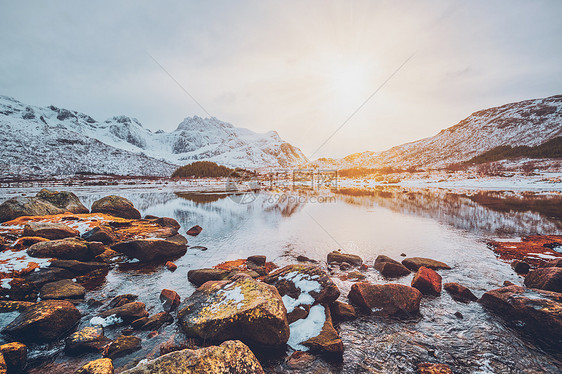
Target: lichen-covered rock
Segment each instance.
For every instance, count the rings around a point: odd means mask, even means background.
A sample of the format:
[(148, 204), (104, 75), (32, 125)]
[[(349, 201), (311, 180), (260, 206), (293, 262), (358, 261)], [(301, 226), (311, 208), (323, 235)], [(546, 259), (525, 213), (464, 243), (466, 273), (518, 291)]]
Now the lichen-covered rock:
[(562, 292), (562, 267), (542, 267), (529, 272), (525, 279), (524, 283), (527, 287), (532, 288), (540, 289), (557, 292)]
[(167, 289), (163, 289), (161, 292), (160, 296), (160, 300), (162, 304), (164, 311), (169, 312), (175, 310), (180, 304), (180, 297), (178, 293), (172, 290)]
[(340, 263), (346, 262), (352, 265), (357, 266), (361, 266), (363, 262), (363, 260), (359, 256), (351, 254), (345, 254), (341, 252), (337, 251), (331, 251), (327, 256), (327, 262), (329, 263), (333, 262)]
[(455, 301), (457, 301), (466, 303), (472, 301), (477, 301), (478, 299), (468, 288), (457, 283), (452, 282), (448, 283), (444, 283), (443, 287), (451, 296)]
[(440, 275), (433, 270), (428, 268), (424, 266), (421, 266), (416, 273), (412, 279), (411, 286), (417, 289), (424, 295), (429, 295), (436, 296), (440, 295), (441, 291), (442, 283), (442, 279)]
[(443, 262), (437, 261), (432, 259), (419, 257), (410, 257), (412, 258), (407, 258), (402, 261), (402, 264), (412, 271), (416, 271), (422, 266), (434, 270), (444, 269), (447, 270), (452, 268)]
[(9, 221), (22, 216), (40, 216), (56, 214), (61, 214), (65, 212), (65, 210), (57, 207), (50, 203), (34, 197), (14, 197), (3, 202), (0, 206), (0, 222)]
[(72, 228), (66, 225), (61, 223), (43, 222), (28, 222), (24, 227), (23, 235), (27, 237), (41, 237), (53, 240), (79, 236), (79, 231)]
[(453, 374), (453, 372), (450, 368), (450, 367), (444, 364), (428, 363), (421, 363), (417, 365), (418, 371), (419, 374)]
[(104, 358), (91, 361), (79, 369), (75, 374), (114, 374), (114, 369), (112, 361), (110, 358)]
[(9, 373), (17, 373), (22, 372), (25, 368), (27, 364), (27, 347), (25, 344), (18, 342), (12, 342), (0, 346), (0, 351), (4, 357), (6, 363), (7, 369)]
[(415, 288), (399, 284), (391, 284), (377, 285), (364, 282), (353, 284), (347, 298), (354, 304), (366, 311), (376, 315), (387, 316), (411, 317), (419, 315), (419, 308), (422, 294)]
[(43, 286), (40, 291), (40, 296), (42, 300), (55, 299), (53, 300), (74, 299), (80, 299), (84, 298), (85, 294), (85, 288), (69, 279), (64, 279), (56, 282), (48, 283)]
[(326, 272), (316, 265), (298, 264), (293, 265), (289, 265), (271, 272), (264, 280), (266, 283), (274, 285), (278, 289), (279, 293), (282, 297), (288, 312), (291, 313), (295, 307), (301, 305), (328, 304), (336, 300), (340, 295), (339, 289)]
[(107, 263), (99, 262), (85, 262), (74, 260), (53, 260), (49, 265), (49, 267), (66, 269), (70, 271), (75, 274), (83, 274), (91, 272), (97, 270), (105, 270), (109, 269), (109, 265)]
[(91, 242), (100, 242), (104, 244), (110, 244), (116, 241), (117, 239), (115, 235), (114, 231), (112, 227), (108, 225), (99, 225), (88, 231), (83, 234), (82, 237), (85, 240)]
[(84, 261), (90, 259), (92, 255), (85, 241), (77, 238), (68, 238), (63, 239), (37, 243), (27, 249), (27, 253), (32, 257), (47, 258), (70, 259)]
[(125, 356), (137, 350), (141, 349), (141, 339), (137, 337), (133, 336), (128, 336), (122, 335), (118, 337), (112, 342), (108, 345), (104, 356), (114, 359), (120, 357)]
[(129, 219), (141, 219), (141, 214), (128, 199), (119, 196), (111, 195), (100, 199), (96, 201), (92, 204), (91, 211), (93, 213), (102, 213), (118, 217)]
[(380, 272), (384, 277), (391, 278), (396, 278), (404, 276), (410, 274), (410, 270), (399, 262), (387, 256), (383, 255), (379, 255), (376, 259), (374, 263), (374, 268)]
[(56, 207), (60, 208), (66, 212), (70, 212), (76, 214), (80, 214), (89, 213), (89, 210), (83, 205), (79, 199), (74, 193), (66, 191), (51, 191), (47, 189), (43, 189), (36, 194), (36, 198), (50, 203)]
[(11, 300), (13, 301), (5, 300), (0, 300), (0, 313), (6, 313), (16, 311), (22, 311), (26, 309), (26, 308), (35, 304), (35, 302), (23, 301), (19, 301)]
[(282, 300), (276, 288), (250, 278), (246, 278), (230, 282), (226, 281), (207, 282), (200, 287), (188, 298), (184, 302), (178, 314), (179, 323), (188, 336), (199, 337), (205, 339), (218, 341), (232, 339), (239, 339), (243, 341), (249, 341), (269, 346), (279, 346), (285, 344), (289, 337), (289, 329), (286, 310)]
[(82, 330), (75, 332), (65, 339), (65, 352), (69, 355), (92, 351), (100, 351), (112, 341), (110, 339), (104, 336), (103, 328), (100, 326), (93, 326), (89, 327), (84, 327)]
[(179, 230), (181, 226), (180, 225), (175, 219), (167, 217), (162, 217), (155, 219), (155, 221), (154, 222), (164, 227), (169, 227), (177, 231)]
[(165, 239), (161, 238), (140, 239), (121, 242), (114, 244), (111, 248), (116, 251), (124, 254), (129, 257), (139, 259), (140, 261), (147, 262), (160, 259), (177, 257), (182, 256), (187, 252), (187, 240), (179, 234)]
[[(514, 285), (489, 291), (484, 294), (479, 300), (482, 305), (514, 325), (522, 329), (531, 335), (549, 343), (558, 348), (562, 345), (562, 293), (536, 289), (529, 289)], [(523, 324), (517, 323), (520, 321), (524, 322)]]
[(229, 340), (224, 342), (218, 346), (212, 346), (194, 350), (188, 349), (172, 352), (161, 356), (153, 360), (138, 364), (135, 368), (122, 372), (122, 374), (156, 374), (163, 373), (202, 374), (202, 373), (215, 374), (229, 374), (233, 373), (248, 374), (264, 374), (263, 369), (251, 350), (242, 342)]
[(115, 315), (125, 321), (133, 321), (140, 318), (148, 316), (148, 313), (145, 309), (145, 304), (141, 302), (131, 302), (126, 304), (107, 310), (99, 314), (101, 317), (105, 318), (110, 316)]
[(201, 286), (208, 281), (213, 281), (222, 280), (226, 279), (229, 275), (231, 271), (220, 269), (207, 268), (203, 269), (195, 269), (189, 270), (187, 276), (189, 281), (197, 286)]
[(49, 342), (59, 338), (68, 332), (74, 327), (81, 317), (80, 313), (74, 305), (68, 301), (58, 300), (45, 300), (37, 303), (27, 308), (6, 327), (2, 332), (24, 342)]
[(0, 351), (0, 374), (7, 374), (7, 365), (4, 357), (2, 353)]

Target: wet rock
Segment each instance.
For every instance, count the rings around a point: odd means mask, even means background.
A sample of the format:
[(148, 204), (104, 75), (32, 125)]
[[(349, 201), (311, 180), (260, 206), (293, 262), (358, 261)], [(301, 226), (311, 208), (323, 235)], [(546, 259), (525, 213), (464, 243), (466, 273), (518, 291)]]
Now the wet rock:
[(109, 269), (109, 265), (105, 263), (99, 262), (83, 262), (75, 260), (55, 260), (50, 263), (49, 267), (66, 269), (70, 271), (75, 274), (83, 274), (88, 273), (92, 271), (99, 270), (105, 270)]
[(557, 292), (562, 292), (562, 268), (558, 267), (546, 267), (544, 268), (539, 268), (529, 272), (525, 279), (524, 283), (526, 287), (540, 289)]
[(462, 313), (458, 311), (454, 313), (454, 316), (460, 319), (463, 319), (464, 317)]
[(266, 256), (260, 255), (252, 255), (254, 256), (249, 256), (246, 261), (254, 264), (258, 266), (265, 266), (266, 262)]
[(0, 313), (7, 313), (15, 311), (22, 311), (28, 307), (33, 305), (37, 303), (33, 302), (25, 301), (16, 301), (0, 300)]
[(503, 282), (503, 286), (507, 287), (508, 286), (512, 286), (516, 284), (514, 283), (506, 280), (506, 281)]
[(161, 292), (160, 296), (160, 300), (162, 304), (164, 311), (169, 312), (175, 310), (180, 304), (180, 297), (178, 293), (172, 290), (167, 289), (163, 289)]
[(70, 259), (84, 261), (92, 258), (92, 255), (88, 248), (84, 240), (76, 238), (68, 238), (63, 239), (37, 243), (27, 249), (27, 253), (32, 257), (47, 258)]
[[(24, 249), (36, 243), (49, 241), (50, 240), (45, 238), (39, 237), (25, 237), (25, 236), (20, 238), (11, 246), (15, 249)], [(0, 240), (4, 240), (2, 239), (4, 238), (0, 239)]]
[(100, 199), (96, 201), (92, 204), (91, 213), (102, 213), (118, 217), (129, 219), (141, 219), (141, 214), (128, 199), (119, 196), (111, 195)]
[(174, 263), (170, 261), (167, 261), (165, 265), (168, 270), (173, 272), (177, 269), (177, 265)]
[(380, 272), (384, 277), (391, 278), (396, 278), (404, 276), (410, 274), (410, 270), (399, 262), (387, 256), (383, 255), (379, 255), (376, 259), (374, 264), (374, 268)]
[(309, 353), (301, 351), (296, 351), (291, 354), (286, 363), (288, 367), (293, 370), (298, 370), (302, 372), (315, 360), (315, 357)]
[(523, 261), (516, 260), (511, 263), (511, 266), (517, 274), (526, 274), (528, 273), (530, 269), (530, 265), (527, 263)]
[(112, 341), (104, 336), (103, 328), (100, 326), (94, 326), (92, 327), (84, 327), (82, 330), (75, 332), (65, 339), (65, 352), (70, 355), (79, 354), (85, 352), (90, 352), (101, 351)]
[(2, 353), (0, 353), (0, 374), (7, 374), (7, 365), (4, 357)]
[(562, 257), (560, 258), (554, 259), (546, 263), (542, 264), (542, 267), (562, 267)]
[(290, 324), (300, 319), (304, 319), (308, 316), (310, 308), (310, 305), (298, 305), (300, 306), (294, 308), (291, 312), (287, 314), (288, 322)]
[(109, 308), (112, 308), (119, 307), (126, 304), (136, 301), (138, 299), (138, 295), (132, 294), (122, 294), (124, 295), (119, 295), (112, 299), (109, 304)]
[(358, 271), (353, 271), (346, 274), (346, 278), (349, 280), (362, 280), (366, 278), (366, 276), (360, 272)]
[(286, 311), (279, 293), (275, 287), (248, 278), (235, 281), (221, 281), (207, 282), (200, 287), (188, 298), (184, 302), (178, 316), (180, 324), (186, 334), (192, 337), (199, 337), (203, 339), (218, 340), (237, 339), (250, 341), (267, 346), (279, 346), (285, 344), (289, 337), (289, 328)]
[(191, 227), (186, 233), (191, 236), (195, 236), (199, 235), (202, 231), (202, 228), (198, 225), (194, 225), (196, 226)]
[(162, 326), (173, 322), (173, 317), (169, 313), (165, 312), (161, 312), (147, 318), (141, 325), (137, 327), (133, 326), (134, 327), (143, 330), (158, 330)]
[(140, 349), (141, 349), (141, 339), (137, 337), (133, 336), (127, 336), (121, 335), (112, 342), (107, 348), (104, 356), (114, 359), (120, 357), (125, 356)]
[(478, 299), (468, 288), (457, 283), (451, 282), (449, 283), (445, 283), (443, 287), (451, 296), (455, 301), (463, 302), (466, 303), (472, 301), (477, 301)]
[(318, 261), (311, 259), (303, 255), (298, 255), (296, 259), (299, 262), (306, 262), (317, 263)]
[(324, 307), (325, 317), (325, 321), (321, 330), (320, 334), (315, 337), (314, 336), (301, 344), (311, 349), (310, 351), (330, 354), (331, 358), (340, 358), (343, 354), (343, 343), (336, 330), (334, 329), (329, 308)]
[(421, 363), (417, 365), (418, 371), (419, 374), (453, 374), (453, 372), (448, 366), (444, 364), (428, 363)]
[(128, 322), (133, 321), (140, 318), (148, 316), (148, 313), (145, 309), (145, 304), (141, 302), (131, 302), (126, 304), (107, 310), (98, 315), (104, 318), (115, 315), (123, 320), (123, 321)]
[(134, 331), (134, 329), (138, 329), (142, 327), (145, 323), (147, 323), (149, 318), (147, 317), (143, 317), (133, 321), (130, 323), (131, 329), (125, 329), (127, 330), (123, 332), (123, 335), (128, 335), (126, 336), (132, 335), (132, 334)]
[(73, 304), (67, 301), (57, 300), (45, 300), (37, 303), (27, 308), (2, 331), (4, 333), (24, 342), (49, 342), (58, 339), (73, 328), (80, 319), (80, 313)]
[(222, 280), (226, 279), (229, 275), (230, 271), (226, 270), (210, 268), (204, 269), (195, 269), (188, 271), (187, 277), (189, 281), (197, 286), (201, 286), (203, 284), (208, 281), (213, 281)]
[[(555, 347), (560, 347), (562, 343), (562, 294), (555, 292), (536, 289), (529, 289), (515, 285), (489, 291), (484, 294), (479, 301), (486, 308), (518, 327), (532, 336)], [(522, 324), (517, 322), (519, 321), (525, 322)]]
[[(328, 304), (334, 301), (340, 296), (340, 292), (338, 288), (327, 273), (318, 266), (314, 265), (297, 264), (285, 266), (270, 273), (264, 280), (264, 282), (274, 285), (278, 290), (286, 305), (290, 304), (294, 306), (305, 304), (311, 305), (321, 303)], [(292, 307), (287, 307), (288, 312), (292, 311)]]
[(426, 266), (421, 266), (416, 273), (411, 283), (411, 286), (417, 289), (424, 295), (429, 295), (436, 296), (440, 295), (441, 291), (442, 283), (442, 279), (440, 275), (433, 270), (425, 267)]
[(42, 286), (47, 283), (55, 282), (64, 279), (70, 279), (74, 277), (73, 273), (65, 269), (59, 268), (42, 268), (31, 273), (25, 277), (25, 282), (29, 284), (38, 289)]
[(27, 364), (27, 348), (25, 344), (17, 342), (12, 342), (0, 346), (0, 351), (4, 357), (7, 367), (8, 373), (17, 373), (22, 372), (25, 368)]
[(14, 197), (3, 202), (0, 206), (0, 222), (9, 221), (21, 216), (40, 216), (57, 214), (61, 214), (65, 212), (65, 210), (57, 207), (50, 203), (33, 197)]
[(351, 305), (337, 300), (330, 304), (331, 316), (336, 320), (342, 321), (345, 320), (352, 320), (357, 318), (355, 308)]
[(155, 224), (156, 223), (163, 227), (168, 227), (173, 229), (177, 232), (181, 227), (180, 225), (175, 219), (167, 217), (160, 217), (155, 220)]
[(182, 235), (176, 235), (166, 239), (156, 238), (134, 240), (121, 242), (114, 244), (111, 248), (116, 251), (124, 254), (132, 258), (136, 258), (143, 262), (147, 262), (159, 259), (183, 256), (187, 250), (187, 241)]
[(413, 287), (397, 284), (392, 284), (376, 285), (364, 282), (365, 283), (356, 283), (352, 285), (348, 298), (351, 302), (366, 311), (376, 315), (387, 316), (411, 317), (419, 314), (419, 307), (422, 296), (421, 292)]
[(353, 266), (350, 263), (346, 262), (342, 262), (339, 267), (341, 271), (345, 271), (350, 269)]
[(220, 346), (212, 346), (194, 350), (186, 349), (169, 353), (150, 361), (141, 363), (132, 369), (122, 372), (122, 374), (141, 374), (164, 373), (183, 373), (188, 374), (211, 373), (234, 373), (257, 374), (265, 374), (259, 362), (250, 349), (244, 344), (237, 340), (224, 341)]
[(36, 198), (46, 202), (50, 203), (56, 207), (61, 209), (65, 212), (70, 212), (76, 214), (82, 214), (89, 213), (89, 210), (83, 205), (79, 199), (74, 193), (66, 191), (51, 191), (47, 189), (43, 189), (36, 194)]
[(90, 242), (100, 242), (104, 244), (110, 244), (116, 241), (117, 239), (115, 235), (114, 230), (111, 226), (107, 225), (100, 225), (86, 232), (82, 236), (83, 239)]
[(55, 299), (53, 300), (72, 299), (80, 299), (84, 298), (85, 294), (85, 288), (69, 279), (44, 284), (40, 291), (40, 296), (42, 300)]
[(402, 261), (402, 264), (412, 271), (416, 271), (422, 266), (433, 270), (446, 269), (452, 269), (448, 265), (442, 262), (427, 258), (417, 257), (410, 257), (412, 258), (407, 258)]
[(98, 256), (102, 254), (110, 248), (106, 246), (103, 243), (99, 242), (87, 242), (86, 244), (89, 250), (92, 254), (94, 256)]
[(100, 254), (95, 257), (95, 260), (101, 262), (109, 263), (118, 262), (121, 258), (125, 258), (125, 256), (121, 254), (120, 253), (108, 248)]
[(52, 240), (61, 239), (79, 236), (79, 231), (72, 228), (66, 225), (61, 223), (43, 222), (28, 222), (24, 227), (23, 235), (27, 237), (41, 237)]
[(109, 358), (96, 359), (98, 360), (91, 361), (79, 369), (75, 374), (113, 374), (114, 372), (113, 361)]
[(350, 254), (345, 254), (338, 251), (333, 251), (328, 254), (327, 258), (327, 262), (329, 263), (334, 262), (341, 264), (342, 262), (346, 262), (355, 266), (361, 266), (363, 262), (361, 258), (359, 256)]
[(153, 331), (149, 333), (147, 337), (149, 339), (151, 339), (159, 335), (158, 331)]

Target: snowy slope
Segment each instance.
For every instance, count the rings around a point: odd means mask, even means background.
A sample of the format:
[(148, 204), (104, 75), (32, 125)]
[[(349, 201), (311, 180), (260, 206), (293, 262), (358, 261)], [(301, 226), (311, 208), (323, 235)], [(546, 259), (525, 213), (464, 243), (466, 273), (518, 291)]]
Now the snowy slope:
[(333, 160), (332, 164), (339, 168), (354, 167), (365, 167), (378, 168), (388, 166), (403, 168), (413, 167), (432, 168), (439, 168), (454, 163), (466, 161), (479, 154), (501, 145), (520, 146), (520, 145), (535, 146), (562, 135), (562, 94), (542, 99), (530, 100), (509, 104), (476, 112), (456, 125), (443, 130), (434, 136), (417, 141), (397, 146), (379, 153), (367, 152), (351, 155), (339, 160)]
[(119, 116), (100, 122), (85, 114), (51, 106), (44, 108), (26, 105), (10, 97), (0, 96), (0, 158), (1, 176), (22, 177), (64, 175), (87, 172), (126, 175), (169, 175), (178, 166), (201, 160), (207, 160), (233, 167), (255, 168), (270, 167), (287, 167), (306, 162), (306, 158), (299, 149), (282, 140), (276, 132), (258, 134), (246, 129), (238, 128), (214, 118), (187, 117), (173, 132), (153, 131), (144, 128), (137, 119), (124, 116)]

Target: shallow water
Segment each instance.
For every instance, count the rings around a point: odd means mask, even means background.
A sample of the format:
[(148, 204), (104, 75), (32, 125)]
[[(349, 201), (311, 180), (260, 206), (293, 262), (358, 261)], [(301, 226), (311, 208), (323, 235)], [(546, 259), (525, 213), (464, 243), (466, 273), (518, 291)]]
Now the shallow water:
[[(522, 278), (513, 272), (509, 264), (499, 261), (486, 244), (489, 239), (514, 239), (531, 234), (562, 234), (561, 196), (559, 192), (526, 193), (429, 190), (380, 189), (368, 192), (346, 191), (337, 194), (326, 192), (321, 195), (293, 192), (288, 195), (266, 192), (257, 193), (241, 204), (239, 198), (223, 194), (195, 194), (182, 191), (182, 185), (157, 187), (125, 186), (56, 188), (74, 191), (87, 206), (102, 196), (116, 194), (129, 198), (143, 214), (173, 217), (182, 225), (182, 233), (197, 223), (204, 228), (198, 237), (188, 237), (190, 246), (205, 246), (207, 251), (189, 248), (187, 254), (176, 261), (178, 268), (173, 274), (161, 266), (147, 269), (133, 263), (114, 268), (100, 285), (87, 294), (87, 298), (104, 300), (123, 293), (138, 294), (151, 314), (161, 311), (159, 292), (164, 288), (176, 290), (183, 299), (191, 294), (195, 288), (187, 281), (186, 271), (262, 253), (278, 265), (296, 263), (295, 257), (302, 254), (324, 262), (328, 252), (337, 249), (359, 255), (370, 267), (379, 253), (400, 260), (402, 255), (428, 257), (448, 263), (453, 270), (440, 271), (444, 282), (458, 282), (467, 286), (479, 297), (487, 290), (500, 287), (506, 279), (520, 285)], [(558, 372), (562, 367), (555, 354), (545, 352), (519, 333), (504, 325), (498, 317), (486, 313), (478, 303), (462, 304), (454, 301), (444, 291), (440, 297), (422, 299), (421, 318), (404, 322), (367, 316), (338, 326), (345, 348), (343, 363), (331, 363), (320, 359), (312, 362), (305, 372), (370, 373), (413, 373), (417, 362), (444, 362), (460, 373)], [(84, 355), (72, 359), (60, 352), (62, 344), (35, 349), (30, 356), (37, 373), (60, 372), (60, 363), (71, 367), (78, 366), (100, 355)], [(116, 366), (131, 365), (148, 355), (158, 355), (158, 345), (179, 332), (175, 323), (162, 329), (157, 337), (150, 339), (142, 332), (143, 350), (113, 361)], [(260, 358), (268, 372), (291, 372), (282, 359)], [(33, 194), (40, 188), (0, 189), (0, 200), (22, 193)], [(83, 303), (78, 307), (84, 315), (80, 327), (86, 326), (98, 311)], [(334, 278), (342, 293), (341, 300), (345, 301), (352, 283)], [(366, 274), (371, 283), (388, 283), (372, 267)], [(111, 338), (120, 334), (121, 327), (107, 327), (106, 334)], [(1, 326), (9, 322), (13, 315), (0, 315)], [(395, 283), (410, 284), (411, 275), (400, 279)], [(453, 315), (458, 311), (464, 315), (462, 320)]]

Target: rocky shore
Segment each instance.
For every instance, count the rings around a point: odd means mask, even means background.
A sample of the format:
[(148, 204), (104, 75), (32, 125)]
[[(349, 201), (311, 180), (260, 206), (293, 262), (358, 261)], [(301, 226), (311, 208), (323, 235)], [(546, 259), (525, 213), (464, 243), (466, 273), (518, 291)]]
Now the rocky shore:
[[(161, 302), (161, 311), (148, 311), (143, 300), (147, 295), (123, 294), (102, 301), (88, 296), (93, 285), (101, 283), (116, 266), (133, 263), (146, 268), (160, 267), (177, 272), (174, 261), (192, 250), (203, 250), (188, 246), (188, 239), (180, 231), (180, 224), (172, 218), (141, 215), (131, 202), (119, 196), (108, 196), (94, 202), (88, 210), (73, 193), (43, 190), (35, 196), (13, 198), (0, 204), (0, 280), (0, 312), (16, 314), (1, 332), (8, 343), (0, 346), (0, 373), (25, 372), (29, 356), (48, 345), (63, 346), (63, 352), (70, 360), (88, 354), (98, 357), (72, 371), (78, 373), (263, 373), (261, 358), (264, 352), (274, 352), (294, 372), (307, 372), (307, 363), (315, 356), (334, 363), (341, 361), (346, 348), (340, 336), (339, 323), (359, 318), (377, 318), (407, 323), (424, 315), (423, 298), (439, 298), (444, 290), (451, 295), (453, 303), (478, 302), (494, 318), (498, 318), (545, 350), (557, 351), (562, 345), (562, 254), (557, 251), (562, 242), (560, 236), (534, 237), (515, 243), (495, 242), (489, 244), (502, 260), (510, 262), (515, 270), (524, 276), (522, 285), (508, 284), (501, 288), (487, 291), (479, 299), (465, 285), (446, 281), (450, 266), (436, 259), (406, 256), (400, 261), (380, 254), (373, 263), (365, 263), (361, 257), (335, 250), (320, 262), (300, 255), (291, 265), (280, 267), (258, 253), (238, 260), (212, 264), (207, 268), (189, 270), (184, 277), (197, 288), (192, 294), (181, 295), (170, 289), (155, 290)], [(155, 354), (114, 368), (114, 361), (132, 355), (170, 323), (178, 327), (177, 338), (161, 345)], [(423, 373), (453, 373), (435, 357), (429, 362), (419, 362), (413, 370)], [(386, 281), (383, 285), (364, 281), (368, 272), (378, 272)], [(350, 291), (343, 295), (335, 280), (352, 281)], [(184, 234), (198, 236), (205, 228), (195, 225)], [(85, 306), (96, 313), (88, 322), (80, 309)], [(395, 280), (413, 274), (411, 285), (397, 284)], [(105, 336), (110, 328), (116, 337)]]

